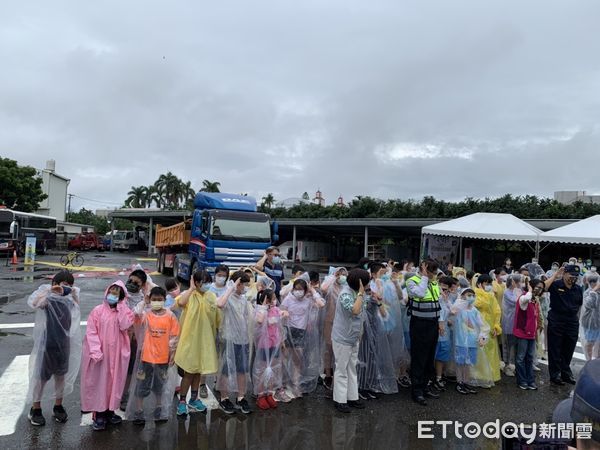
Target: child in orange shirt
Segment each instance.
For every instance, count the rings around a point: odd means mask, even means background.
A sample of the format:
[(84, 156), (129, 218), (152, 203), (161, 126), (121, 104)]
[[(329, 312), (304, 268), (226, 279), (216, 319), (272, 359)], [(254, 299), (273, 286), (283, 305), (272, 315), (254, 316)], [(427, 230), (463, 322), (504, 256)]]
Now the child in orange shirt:
[[(178, 320), (170, 309), (165, 308), (166, 291), (160, 287), (154, 287), (150, 292), (149, 298), (150, 310), (146, 306), (146, 301), (140, 302), (135, 308), (136, 324), (141, 325), (143, 338), (138, 347), (138, 352), (131, 390), (130, 400), (127, 409), (127, 415), (135, 425), (144, 425), (147, 415), (144, 410), (144, 406), (152, 410), (152, 419), (156, 422), (162, 422), (167, 421), (170, 414), (175, 385), (175, 373), (172, 369), (174, 362), (174, 356), (180, 330)], [(155, 401), (148, 401), (144, 404), (144, 399), (148, 397), (152, 391)]]

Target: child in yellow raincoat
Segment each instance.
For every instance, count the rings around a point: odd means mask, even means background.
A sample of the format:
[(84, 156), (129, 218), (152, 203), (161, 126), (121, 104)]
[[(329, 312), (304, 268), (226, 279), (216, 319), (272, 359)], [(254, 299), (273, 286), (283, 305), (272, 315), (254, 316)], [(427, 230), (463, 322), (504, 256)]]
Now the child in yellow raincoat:
[[(175, 355), (175, 363), (183, 372), (180, 391), (180, 399), (177, 410), (177, 415), (187, 415), (189, 406), (194, 411), (203, 411), (207, 408), (198, 397), (198, 393), (202, 375), (213, 374), (218, 371), (218, 359), (216, 347), (216, 337), (221, 319), (221, 314), (217, 307), (215, 294), (209, 291), (212, 280), (211, 276), (205, 271), (197, 271), (193, 275), (189, 289), (176, 298), (177, 304), (183, 311), (181, 318), (181, 329), (179, 341)], [(186, 403), (186, 396), (191, 385), (191, 395), (189, 403)], [(201, 397), (206, 397), (201, 391)], [(205, 385), (201, 386), (206, 389)]]
[(487, 274), (483, 274), (478, 277), (475, 290), (476, 298), (475, 305), (490, 328), (490, 335), (485, 346), (478, 350), (479, 353), (476, 365), (472, 373), (473, 379), (473, 384), (482, 387), (490, 388), (501, 379), (500, 370), (500, 359), (498, 342), (497, 337), (502, 333), (501, 322), (501, 309), (497, 301), (493, 291), (492, 278)]

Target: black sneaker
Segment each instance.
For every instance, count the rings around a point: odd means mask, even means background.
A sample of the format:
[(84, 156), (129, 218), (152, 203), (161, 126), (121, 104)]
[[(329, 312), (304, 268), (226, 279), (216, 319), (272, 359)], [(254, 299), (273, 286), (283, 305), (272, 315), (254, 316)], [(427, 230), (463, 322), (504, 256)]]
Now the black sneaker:
[(118, 425), (122, 423), (122, 417), (118, 415), (113, 412), (109, 412), (108, 419), (108, 423), (110, 423), (112, 425)]
[(136, 411), (134, 414), (133, 421), (132, 421), (134, 425), (143, 426), (145, 425), (145, 420), (144, 413), (141, 409), (140, 411)]
[(95, 431), (102, 431), (106, 430), (106, 420), (102, 417), (97, 417), (93, 422), (92, 429)]
[(32, 407), (28, 415), (28, 418), (33, 426), (45, 426), (46, 422), (41, 409), (35, 409)]
[(464, 388), (471, 394), (477, 394), (478, 391), (472, 386), (465, 384), (463, 384)]
[(204, 399), (208, 398), (208, 389), (206, 385), (207, 384), (201, 384), (199, 388), (199, 396)]
[(433, 383), (432, 386), (438, 391), (442, 392), (446, 390), (446, 387), (444, 382), (440, 379), (436, 379)]
[(359, 399), (363, 400), (367, 400), (369, 398), (366, 392), (366, 391), (359, 390), (358, 392), (359, 396)]
[(346, 404), (334, 402), (335, 407), (338, 412), (345, 413), (350, 413), (350, 409), (348, 405)]
[(411, 382), (409, 377), (407, 376), (403, 376), (403, 377), (398, 379), (397, 382), (400, 387), (405, 388), (410, 388), (411, 386)]
[(326, 389), (331, 390), (332, 390), (333, 384), (333, 378), (328, 376), (326, 376), (323, 380), (323, 385)]
[(357, 409), (365, 409), (365, 404), (363, 403), (359, 400), (351, 401), (349, 400), (347, 403), (348, 406)]
[(366, 396), (367, 394), (368, 399), (373, 399), (371, 400), (379, 399), (379, 396), (375, 393), (372, 391), (366, 391)]
[(469, 390), (467, 389), (463, 383), (458, 383), (456, 386), (456, 390), (461, 394), (466, 395), (470, 394)]
[(240, 401), (236, 401), (236, 406), (235, 408), (239, 410), (244, 414), (249, 414), (252, 412), (248, 403), (246, 399), (244, 398)]
[(68, 415), (66, 411), (62, 405), (55, 405), (53, 408), (53, 418), (54, 416), (56, 422), (60, 423), (64, 423), (68, 420)]
[(120, 404), (120, 407), (121, 411), (126, 411), (128, 402), (129, 394), (127, 391), (122, 397)]
[(226, 414), (230, 415), (235, 413), (235, 409), (233, 405), (229, 399), (226, 399), (219, 402), (219, 408)]

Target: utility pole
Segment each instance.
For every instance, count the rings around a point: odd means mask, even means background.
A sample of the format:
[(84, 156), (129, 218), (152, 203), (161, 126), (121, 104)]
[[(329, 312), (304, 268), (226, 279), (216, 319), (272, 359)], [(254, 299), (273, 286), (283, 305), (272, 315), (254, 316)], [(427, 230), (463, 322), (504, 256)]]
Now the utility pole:
[(68, 212), (67, 214), (69, 218), (71, 211), (71, 199), (73, 196), (73, 194), (68, 194)]

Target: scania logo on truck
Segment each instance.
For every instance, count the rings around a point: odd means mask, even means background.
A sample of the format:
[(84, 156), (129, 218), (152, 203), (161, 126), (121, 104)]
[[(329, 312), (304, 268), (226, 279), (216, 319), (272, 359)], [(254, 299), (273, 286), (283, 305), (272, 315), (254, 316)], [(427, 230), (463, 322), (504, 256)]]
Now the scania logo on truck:
[(225, 202), (231, 202), (240, 203), (249, 204), (251, 203), (247, 200), (243, 199), (227, 198), (223, 198), (222, 201)]

